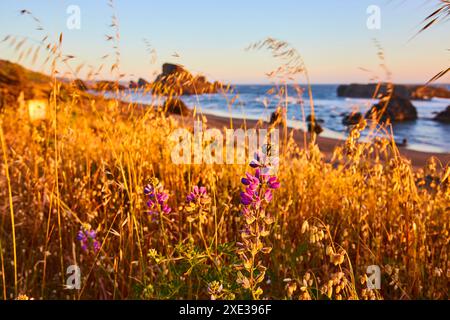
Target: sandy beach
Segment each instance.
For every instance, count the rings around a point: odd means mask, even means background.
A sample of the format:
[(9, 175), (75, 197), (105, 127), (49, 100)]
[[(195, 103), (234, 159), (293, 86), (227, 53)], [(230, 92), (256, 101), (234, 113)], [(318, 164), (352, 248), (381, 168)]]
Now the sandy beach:
[[(423, 152), (409, 149), (405, 147), (399, 147), (400, 154), (410, 160), (415, 168), (420, 168), (426, 165), (428, 160), (433, 157), (437, 159), (441, 164), (444, 169), (450, 162), (450, 153), (439, 153)], [(332, 154), (335, 147), (343, 144), (344, 140), (318, 136), (317, 142), (321, 150), (327, 160), (331, 159)], [(231, 120), (234, 128), (259, 128), (267, 126), (267, 122), (260, 120), (260, 121), (244, 119), (234, 119)], [(209, 127), (217, 128), (219, 129), (230, 128), (230, 118), (222, 117), (214, 115), (205, 115)], [(293, 137), (301, 148), (304, 144), (304, 132), (301, 130), (289, 128), (288, 129), (290, 133), (294, 129)], [(309, 139), (309, 134), (307, 134), (307, 138)], [(185, 117), (183, 121), (187, 121)]]

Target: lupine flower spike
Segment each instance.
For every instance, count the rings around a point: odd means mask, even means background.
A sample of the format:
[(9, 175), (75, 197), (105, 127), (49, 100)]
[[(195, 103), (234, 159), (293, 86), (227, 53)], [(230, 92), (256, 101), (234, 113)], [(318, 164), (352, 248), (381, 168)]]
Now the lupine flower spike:
[(147, 206), (149, 210), (148, 213), (156, 218), (160, 213), (165, 214), (169, 214), (171, 211), (171, 209), (167, 203), (169, 196), (167, 192), (165, 192), (162, 186), (157, 178), (152, 178), (149, 184), (144, 187), (144, 193), (148, 198), (147, 202)]
[(97, 237), (96, 231), (91, 229), (90, 225), (86, 224), (82, 228), (78, 233), (76, 238), (79, 242), (80, 240), (82, 250), (86, 251), (87, 253), (91, 248), (94, 252), (98, 252), (100, 249), (100, 244), (98, 240), (96, 240), (96, 235)]
[(250, 291), (252, 295), (253, 299), (258, 299), (263, 292), (259, 285), (264, 279), (266, 269), (257, 258), (258, 253), (266, 254), (271, 251), (271, 247), (264, 247), (263, 238), (269, 235), (268, 229), (273, 222), (273, 218), (265, 210), (267, 206), (273, 199), (273, 190), (278, 189), (280, 186), (278, 179), (274, 174), (274, 165), (278, 164), (277, 159), (270, 159), (261, 153), (257, 153), (254, 160), (250, 164), (251, 167), (256, 169), (254, 175), (248, 172), (241, 182), (245, 187), (245, 191), (241, 192), (241, 202), (244, 206), (242, 213), (245, 220), (244, 228), (241, 232), (242, 243), (239, 243), (238, 253), (242, 259), (242, 265), (238, 266), (238, 277), (237, 282)]
[(198, 218), (202, 224), (207, 218), (207, 214), (209, 210), (209, 206), (211, 199), (207, 192), (205, 187), (194, 186), (193, 191), (189, 193), (186, 199), (186, 204), (185, 208), (188, 213), (197, 213), (197, 215), (190, 214), (187, 218), (187, 222), (191, 223)]
[(203, 206), (210, 203), (210, 199), (209, 195), (208, 195), (205, 187), (202, 187), (194, 186), (193, 191), (189, 193), (189, 194), (186, 198), (186, 202), (192, 206)]

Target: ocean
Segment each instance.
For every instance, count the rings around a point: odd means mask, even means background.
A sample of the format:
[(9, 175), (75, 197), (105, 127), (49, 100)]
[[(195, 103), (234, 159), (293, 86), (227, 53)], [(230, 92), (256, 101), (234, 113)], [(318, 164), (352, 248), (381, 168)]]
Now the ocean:
[[(299, 97), (293, 87), (288, 86), (288, 97), (280, 99), (277, 95), (268, 93), (273, 86), (267, 85), (235, 85), (235, 93), (226, 95), (220, 94), (209, 94), (194, 96), (183, 96), (182, 99), (190, 109), (195, 106), (198, 112), (228, 117), (231, 115), (235, 118), (258, 119), (268, 120), (278, 105), (287, 103), (288, 111), (288, 125), (293, 128), (306, 129), (302, 120), (302, 103), (306, 118), (310, 113), (310, 102), (306, 91), (303, 95), (303, 100)], [(445, 110), (450, 103), (450, 99), (433, 98), (429, 101), (411, 100), (418, 112), (418, 120), (414, 121), (395, 123), (392, 128), (396, 142), (407, 138), (409, 149), (428, 152), (450, 153), (450, 124), (440, 123), (433, 120), (435, 113)], [(340, 139), (344, 139), (347, 134), (347, 128), (342, 122), (343, 114), (358, 111), (364, 114), (378, 99), (366, 99), (344, 98), (337, 96), (337, 85), (312, 85), (313, 102), (316, 118), (324, 120), (321, 124), (324, 129), (321, 136)], [(141, 91), (129, 90), (121, 94), (121, 99), (138, 103), (161, 104), (161, 100), (156, 101), (154, 97)], [(237, 93), (237, 97), (230, 108), (230, 102)], [(363, 138), (367, 134), (368, 129), (362, 133)]]

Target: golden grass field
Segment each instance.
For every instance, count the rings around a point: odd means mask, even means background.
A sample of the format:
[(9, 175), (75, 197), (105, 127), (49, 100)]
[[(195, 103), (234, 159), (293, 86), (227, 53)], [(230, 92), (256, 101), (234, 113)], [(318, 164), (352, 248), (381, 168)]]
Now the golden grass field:
[[(236, 243), (242, 242), (242, 230), (248, 222), (241, 214), (240, 192), (244, 189), (240, 179), (253, 170), (245, 165), (173, 165), (170, 155), (172, 147), (167, 137), (181, 122), (152, 108), (143, 109), (110, 100), (78, 98), (76, 93), (66, 102), (51, 101), (48, 120), (33, 122), (17, 115), (16, 110), (6, 108), (1, 120), (2, 166), (0, 201), (2, 206), (1, 225), (1, 295), (8, 299), (23, 294), (34, 298), (107, 299), (252, 298), (287, 299), (448, 299), (449, 273), (449, 169), (431, 160), (425, 168), (413, 171), (411, 164), (400, 156), (388, 139), (375, 145), (358, 144), (354, 139), (359, 133), (355, 130), (342, 149), (336, 149), (333, 163), (323, 160), (317, 145), (311, 143), (306, 150), (289, 138), (280, 152), (280, 167), (277, 175), (280, 184), (266, 210), (272, 219), (264, 236), (259, 235), (249, 256), (244, 256)], [(147, 213), (144, 185), (157, 178), (169, 196), (167, 203), (172, 209), (170, 213), (157, 215), (157, 220)], [(365, 284), (366, 267), (374, 264), (382, 267), (382, 290), (367, 290)], [(82, 290), (65, 290), (67, 266), (78, 264), (82, 271)], [(95, 230), (101, 247), (97, 252), (90, 245), (83, 251), (76, 235), (83, 228)], [(206, 188), (208, 200), (190, 205), (185, 198), (197, 184)], [(390, 153), (388, 161), (374, 155)]]
[[(201, 119), (206, 129), (208, 122), (199, 114), (184, 118), (164, 113), (156, 106), (143, 107), (89, 95), (57, 82), (54, 73), (45, 116), (40, 108), (31, 113), (21, 112), (16, 105), (6, 105), (1, 113), (0, 218), (0, 296), (4, 299), (367, 299), (449, 299), (450, 171), (448, 164), (431, 159), (424, 168), (414, 168), (409, 160), (401, 155), (389, 134), (371, 144), (358, 143), (359, 132), (365, 124), (355, 127), (344, 144), (335, 148), (331, 159), (325, 159), (314, 139), (308, 138), (305, 144), (294, 139), (289, 128), (282, 127), (279, 167), (276, 177), (280, 188), (272, 188), (261, 177), (258, 191), (272, 190), (273, 199), (264, 199), (256, 206), (242, 204), (241, 193), (245, 188), (240, 179), (256, 171), (248, 165), (173, 164), (171, 157), (174, 142), (167, 139), (171, 132), (183, 126), (191, 130), (193, 119)], [(366, 270), (371, 264), (381, 267), (381, 290), (368, 290)], [(67, 289), (67, 267), (77, 264), (81, 270), (81, 286), (79, 290)], [(54, 68), (63, 60), (57, 45), (53, 48)], [(186, 198), (196, 186), (206, 188), (190, 201)], [(148, 206), (149, 192), (158, 194), (159, 200)], [(42, 119), (32, 120), (30, 114)]]

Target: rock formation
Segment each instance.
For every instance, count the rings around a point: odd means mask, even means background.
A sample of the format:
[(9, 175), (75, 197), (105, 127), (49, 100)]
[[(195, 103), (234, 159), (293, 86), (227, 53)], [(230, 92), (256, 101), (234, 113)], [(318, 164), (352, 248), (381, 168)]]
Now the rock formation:
[(344, 117), (342, 121), (343, 124), (347, 126), (357, 125), (363, 118), (362, 114), (359, 112), (352, 112), (354, 113), (346, 114)]
[(309, 133), (310, 133), (314, 132), (315, 134), (320, 135), (323, 131), (323, 129), (321, 125), (319, 124), (325, 122), (321, 119), (319, 119), (315, 118), (313, 123), (312, 118), (313, 120), (312, 115), (308, 115), (306, 118), (307, 124), (308, 122), (307, 127)]
[(153, 93), (168, 96), (175, 96), (188, 95), (212, 93), (217, 93), (222, 86), (220, 83), (216, 82), (212, 83), (207, 81), (204, 76), (194, 76), (180, 65), (165, 63), (162, 67), (162, 72), (151, 85)]
[[(394, 95), (405, 99), (428, 100), (434, 97), (446, 98), (450, 98), (450, 91), (443, 87), (431, 86), (403, 85), (394, 85)], [(387, 95), (389, 90), (387, 84), (381, 84), (377, 92), (377, 89), (378, 84), (374, 83), (368, 84), (360, 84), (340, 85), (337, 89), (337, 95), (340, 97), (363, 98), (373, 98), (376, 91), (377, 95), (376, 98)]]
[(189, 109), (181, 99), (175, 98), (168, 98), (165, 102), (163, 106), (163, 110), (167, 113), (176, 114), (184, 116), (190, 115), (192, 113)]
[(115, 81), (101, 80), (102, 81), (97, 81), (93, 87), (93, 90), (100, 91), (110, 91), (125, 90), (126, 88), (122, 85), (119, 83)]
[(435, 122), (436, 121), (447, 123), (450, 123), (450, 104), (446, 109), (438, 113), (434, 118)]
[(390, 96), (385, 96), (380, 99), (379, 103), (376, 104), (369, 109), (365, 116), (368, 119), (378, 119), (382, 122), (390, 121), (391, 122), (414, 120), (418, 119), (417, 118), (417, 111), (413, 104), (407, 99), (400, 97), (396, 96), (388, 97)]

